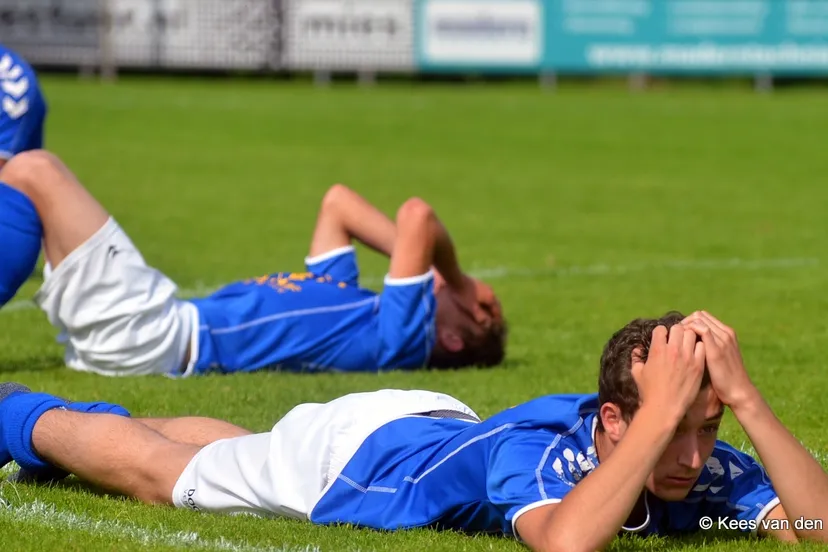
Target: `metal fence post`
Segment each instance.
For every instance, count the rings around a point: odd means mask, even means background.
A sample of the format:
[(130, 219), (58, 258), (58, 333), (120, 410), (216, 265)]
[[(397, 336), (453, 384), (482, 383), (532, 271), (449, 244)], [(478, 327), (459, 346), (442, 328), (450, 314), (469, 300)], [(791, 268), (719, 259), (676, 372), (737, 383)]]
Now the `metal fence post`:
[(113, 81), (117, 79), (117, 62), (114, 49), (114, 29), (115, 23), (109, 0), (98, 0), (99, 16), (99, 31), (100, 71), (101, 79), (105, 81)]

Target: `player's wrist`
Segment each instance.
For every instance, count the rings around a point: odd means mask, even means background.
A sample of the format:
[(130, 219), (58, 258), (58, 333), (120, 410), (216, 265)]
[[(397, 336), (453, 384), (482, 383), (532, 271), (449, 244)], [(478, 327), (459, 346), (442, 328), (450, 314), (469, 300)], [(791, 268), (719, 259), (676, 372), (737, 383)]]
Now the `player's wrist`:
[(459, 268), (455, 266), (453, 267), (438, 267), (437, 271), (440, 275), (443, 284), (454, 291), (460, 291), (466, 288), (467, 285), (465, 276)]
[(672, 435), (679, 423), (686, 413), (682, 408), (676, 406), (675, 401), (658, 401), (653, 400), (646, 401), (640, 406), (636, 416), (647, 429), (650, 432), (657, 435)]
[(757, 387), (751, 385), (750, 387), (737, 394), (725, 404), (727, 405), (741, 424), (744, 420), (748, 421), (756, 418), (757, 414), (764, 410), (768, 409), (769, 407), (759, 391)]

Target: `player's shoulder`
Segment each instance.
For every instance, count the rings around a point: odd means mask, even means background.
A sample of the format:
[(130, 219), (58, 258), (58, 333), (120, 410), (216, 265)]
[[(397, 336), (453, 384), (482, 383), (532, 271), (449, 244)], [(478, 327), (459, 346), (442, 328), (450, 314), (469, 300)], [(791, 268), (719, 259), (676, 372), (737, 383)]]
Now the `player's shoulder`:
[(709, 465), (715, 468), (720, 464), (733, 463), (740, 466), (744, 469), (757, 464), (757, 462), (753, 456), (747, 452), (738, 449), (732, 445), (722, 440), (717, 440), (708, 462)]
[(553, 394), (540, 396), (514, 406), (503, 412), (525, 413), (537, 418), (554, 420), (559, 419), (573, 419), (598, 411), (598, 394)]
[(747, 481), (757, 477), (761, 479), (767, 478), (758, 462), (749, 454), (739, 450), (724, 441), (717, 441), (711, 454), (707, 460), (698, 480), (689, 498), (698, 495), (719, 494), (724, 488), (736, 483), (740, 479)]
[(14, 78), (24, 75), (32, 79), (35, 75), (35, 71), (29, 62), (17, 51), (1, 44), (0, 45), (0, 75), (4, 78)]
[(509, 474), (516, 470), (531, 469), (535, 476), (562, 482), (573, 487), (599, 464), (594, 443), (597, 418), (597, 395), (545, 395), (502, 412), (503, 417), (498, 423), (511, 423), (512, 425), (498, 444), (495, 451), (499, 459), (498, 465)]
[(579, 431), (589, 430), (589, 421), (594, 418), (598, 410), (598, 394), (558, 394), (538, 397), (507, 409), (492, 417), (504, 423), (510, 423), (518, 429), (535, 430), (543, 430), (567, 436)]
[(27, 113), (42, 111), (42, 99), (39, 99), (37, 78), (31, 66), (17, 53), (0, 45), (0, 117), (7, 118), (13, 121), (21, 121)]
[(748, 452), (740, 450), (730, 444), (723, 441), (717, 441), (713, 451), (706, 464), (707, 469), (731, 481), (746, 474), (752, 474), (762, 478), (767, 478), (765, 471), (759, 462), (753, 455)]

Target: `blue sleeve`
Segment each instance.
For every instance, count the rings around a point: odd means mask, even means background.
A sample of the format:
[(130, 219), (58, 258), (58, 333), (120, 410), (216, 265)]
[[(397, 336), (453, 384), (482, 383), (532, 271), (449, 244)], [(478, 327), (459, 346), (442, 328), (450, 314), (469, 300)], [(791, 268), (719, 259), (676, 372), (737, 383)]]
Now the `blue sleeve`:
[(411, 369), (424, 367), (427, 363), (435, 342), (435, 327), (436, 301), (433, 289), (433, 272), (424, 275), (402, 279), (385, 278), (385, 286), (380, 296), (378, 321), (379, 345), (377, 351), (377, 363), (379, 369)]
[(0, 159), (8, 159), (15, 155), (24, 151), (43, 148), (43, 127), (46, 115), (46, 107), (34, 72), (26, 65), (15, 60), (9, 52), (0, 55)]
[(714, 504), (713, 516), (748, 521), (760, 521), (780, 501), (765, 470), (752, 456), (737, 450), (729, 445), (719, 442), (707, 462), (706, 467), (712, 476), (709, 486), (706, 491), (706, 500)]
[(330, 275), (333, 279), (355, 287), (359, 285), (359, 270), (357, 262), (355, 250), (353, 246), (345, 246), (314, 257), (308, 257), (305, 259), (306, 271), (319, 275)]
[(500, 441), (491, 454), (492, 461), (487, 476), (487, 492), (492, 503), (502, 511), (509, 526), (503, 529), (516, 535), (515, 523), (520, 515), (537, 507), (561, 502), (580, 480), (596, 467), (595, 462), (576, 446), (558, 436), (552, 436), (548, 433), (537, 432), (520, 434), (516, 432), (514, 436)]

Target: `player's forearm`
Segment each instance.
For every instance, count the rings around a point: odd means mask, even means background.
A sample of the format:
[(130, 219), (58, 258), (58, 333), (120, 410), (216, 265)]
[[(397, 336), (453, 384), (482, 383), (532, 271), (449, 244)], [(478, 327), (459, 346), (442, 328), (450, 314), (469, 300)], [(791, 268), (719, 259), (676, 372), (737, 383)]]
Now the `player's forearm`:
[[(731, 405), (731, 409), (750, 439), (769, 475), (792, 527), (796, 532), (798, 538), (828, 542), (828, 476), (820, 465), (790, 432), (782, 424), (758, 391), (753, 391), (741, 404)], [(807, 520), (822, 520), (822, 530), (796, 530), (793, 521), (801, 518)]]
[(397, 234), (396, 226), (392, 220), (354, 191), (342, 185), (338, 185), (331, 189), (329, 205), (334, 211), (344, 230), (351, 239), (355, 239), (376, 251), (388, 256), (392, 253)]
[(453, 244), (447, 231), (430, 206), (422, 200), (410, 199), (403, 204), (397, 213), (397, 238), (392, 256), (390, 273), (397, 276), (404, 275), (409, 276), (422, 274), (431, 267), (438, 271), (448, 286), (459, 289), (464, 284), (464, 276), (459, 266)]
[[(556, 508), (546, 531), (549, 545), (545, 550), (589, 551), (602, 550), (611, 542), (627, 519), (641, 494), (647, 478), (672, 437), (676, 424), (656, 408), (642, 407), (628, 428), (623, 438), (605, 461), (574, 488)], [(584, 516), (584, 512), (590, 512), (590, 516)]]
[(434, 267), (446, 283), (450, 288), (459, 289), (464, 285), (464, 274), (460, 266), (452, 239), (442, 222), (434, 215), (430, 222), (430, 226), (429, 230), (433, 236), (434, 242), (433, 258), (432, 262)]

